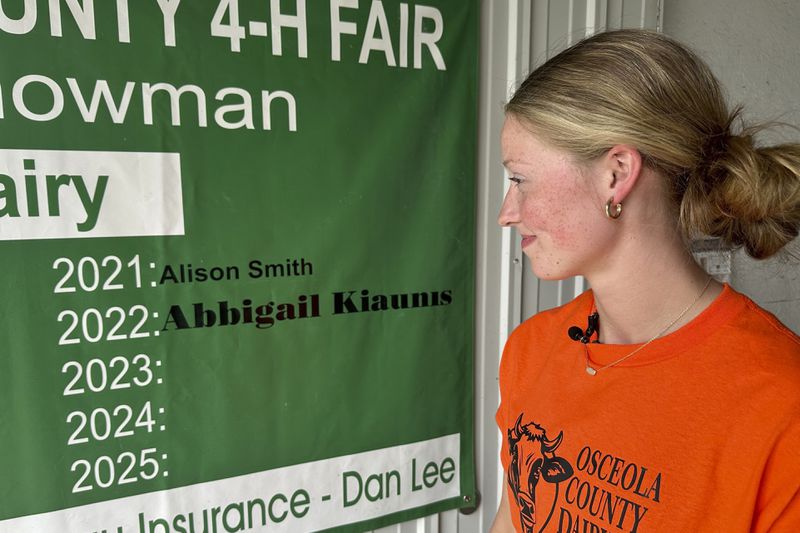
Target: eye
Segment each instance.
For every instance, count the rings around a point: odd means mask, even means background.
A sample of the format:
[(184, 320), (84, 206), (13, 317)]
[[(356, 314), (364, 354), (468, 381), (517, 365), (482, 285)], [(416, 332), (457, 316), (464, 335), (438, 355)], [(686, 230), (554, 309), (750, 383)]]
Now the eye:
[(518, 186), (519, 185), (524, 181), (523, 178), (520, 177), (516, 175), (510, 175), (508, 179), (513, 183)]

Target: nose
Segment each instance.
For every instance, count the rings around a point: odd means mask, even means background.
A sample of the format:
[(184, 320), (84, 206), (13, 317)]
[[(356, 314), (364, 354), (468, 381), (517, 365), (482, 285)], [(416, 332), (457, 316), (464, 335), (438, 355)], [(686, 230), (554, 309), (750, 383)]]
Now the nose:
[(513, 183), (506, 193), (498, 217), (498, 224), (502, 226), (510, 226), (518, 222), (518, 211), (515, 190)]

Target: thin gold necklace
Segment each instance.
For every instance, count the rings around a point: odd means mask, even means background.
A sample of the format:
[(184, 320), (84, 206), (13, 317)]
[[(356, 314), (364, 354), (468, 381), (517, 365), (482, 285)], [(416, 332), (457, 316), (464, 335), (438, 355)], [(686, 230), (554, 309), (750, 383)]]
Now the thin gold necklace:
[(693, 306), (697, 304), (704, 294), (710, 284), (712, 277), (709, 277), (700, 293), (694, 301), (689, 305), (668, 325), (653, 337), (649, 340), (628, 354), (613, 362), (598, 368), (593, 367), (590, 363), (588, 345), (584, 343), (585, 355), (586, 373), (591, 376), (595, 376), (599, 371), (607, 369), (625, 361), (643, 349), (655, 340), (660, 337), (665, 333), (687, 313)]

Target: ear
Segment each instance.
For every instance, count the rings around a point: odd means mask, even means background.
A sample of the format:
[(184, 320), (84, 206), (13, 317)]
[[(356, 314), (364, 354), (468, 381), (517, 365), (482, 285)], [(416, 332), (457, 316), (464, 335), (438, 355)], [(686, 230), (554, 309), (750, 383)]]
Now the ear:
[(600, 185), (603, 193), (603, 198), (613, 198), (614, 203), (619, 203), (624, 201), (638, 180), (642, 172), (643, 163), (641, 154), (636, 148), (630, 145), (620, 144), (612, 147), (601, 159), (601, 171), (603, 175)]

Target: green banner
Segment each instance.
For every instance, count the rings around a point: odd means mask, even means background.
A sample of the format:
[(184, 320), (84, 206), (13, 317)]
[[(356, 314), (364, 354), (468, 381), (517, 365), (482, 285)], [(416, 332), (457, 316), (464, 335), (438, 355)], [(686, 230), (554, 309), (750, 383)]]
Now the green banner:
[(0, 351), (0, 531), (155, 533), (190, 531), (270, 531), (363, 530), (469, 504), (474, 501), (473, 432), (473, 359), (474, 200), (479, 2), (431, 0), (426, 4), (388, 0), (4, 0), (0, 6), (0, 248), (3, 262)]

